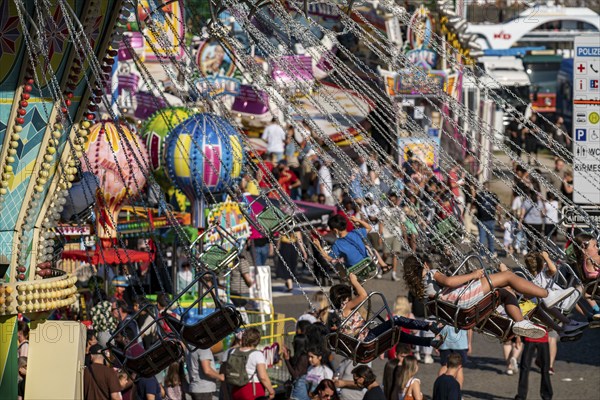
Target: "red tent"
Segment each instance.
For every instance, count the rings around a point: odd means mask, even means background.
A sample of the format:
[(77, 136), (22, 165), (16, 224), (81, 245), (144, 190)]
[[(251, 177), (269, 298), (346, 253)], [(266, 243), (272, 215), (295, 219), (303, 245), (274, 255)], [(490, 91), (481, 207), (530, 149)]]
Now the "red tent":
[(75, 260), (87, 262), (93, 265), (107, 264), (118, 265), (141, 262), (139, 263), (148, 263), (154, 260), (154, 253), (128, 249), (116, 248), (96, 248), (96, 250), (67, 250), (63, 251), (62, 256), (63, 259)]

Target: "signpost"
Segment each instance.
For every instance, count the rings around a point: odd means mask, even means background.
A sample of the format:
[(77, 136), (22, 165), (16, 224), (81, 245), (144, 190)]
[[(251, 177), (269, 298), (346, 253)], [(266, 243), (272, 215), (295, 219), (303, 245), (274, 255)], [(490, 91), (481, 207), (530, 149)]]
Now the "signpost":
[(573, 199), (576, 204), (593, 204), (600, 205), (600, 107), (600, 91), (599, 87), (600, 71), (600, 43), (597, 35), (593, 36), (581, 36), (575, 38), (573, 77), (573, 115), (578, 117), (573, 122), (574, 157), (573, 161), (574, 181), (574, 195)]

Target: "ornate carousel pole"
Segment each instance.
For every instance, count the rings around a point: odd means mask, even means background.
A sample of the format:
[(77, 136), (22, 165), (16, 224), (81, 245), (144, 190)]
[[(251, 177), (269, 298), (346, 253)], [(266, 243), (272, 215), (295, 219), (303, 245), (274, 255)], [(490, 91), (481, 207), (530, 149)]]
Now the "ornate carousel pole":
[[(72, 376), (82, 376), (81, 367), (84, 359), (61, 357), (61, 369), (42, 371), (42, 358), (67, 345), (78, 346), (85, 345), (85, 332), (82, 328), (52, 323), (60, 334), (51, 338), (45, 320), (52, 311), (69, 305), (76, 301), (76, 278), (56, 268), (53, 257), (55, 227), (68, 190), (77, 172), (77, 159), (81, 154), (91, 122), (96, 118), (95, 110), (103, 93), (103, 71), (109, 67), (116, 52), (111, 46), (118, 42), (119, 36), (114, 27), (122, 17), (124, 2), (120, 0), (60, 0), (52, 3), (35, 0), (0, 0), (0, 244), (0, 300), (0, 393), (7, 398), (17, 398), (17, 319), (19, 314), (31, 320), (31, 344), (28, 363), (28, 376), (34, 375), (37, 388), (48, 398), (67, 393), (67, 397), (79, 398), (78, 385)], [(62, 346), (52, 344), (52, 340), (58, 340)], [(71, 371), (77, 373), (65, 378)]]

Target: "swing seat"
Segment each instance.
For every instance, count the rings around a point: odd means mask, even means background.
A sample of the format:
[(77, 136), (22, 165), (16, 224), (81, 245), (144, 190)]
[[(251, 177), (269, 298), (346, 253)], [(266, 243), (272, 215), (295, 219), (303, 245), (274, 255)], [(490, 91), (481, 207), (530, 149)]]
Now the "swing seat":
[(366, 342), (346, 334), (335, 332), (329, 334), (326, 339), (330, 350), (347, 358), (353, 360), (354, 365), (361, 363), (368, 363), (373, 361), (381, 354), (390, 349), (397, 344), (400, 338), (401, 328), (396, 326), (387, 330), (373, 340)]
[(439, 246), (443, 245), (445, 241), (446, 242), (452, 244), (458, 243), (462, 240), (464, 233), (464, 228), (454, 216), (449, 216), (435, 225), (436, 234), (433, 236), (432, 241), (434, 245)]
[(350, 267), (346, 268), (343, 263), (339, 263), (335, 265), (335, 266), (340, 277), (341, 281), (348, 281), (348, 277), (350, 273), (354, 273), (360, 283), (362, 283), (368, 280), (372, 279), (377, 276), (378, 270), (378, 265), (372, 258), (368, 257), (363, 259), (356, 264)]
[[(339, 325), (338, 330), (327, 335), (326, 340), (331, 351), (353, 360), (353, 364), (371, 362), (381, 354), (396, 345), (400, 339), (401, 327), (397, 326), (392, 326), (379, 334), (376, 338), (368, 341), (362, 340), (361, 337), (370, 329), (379, 324), (387, 324), (394, 317), (391, 311), (384, 296), (378, 292), (371, 292)], [(365, 322), (360, 332), (354, 334), (344, 333), (344, 327), (352, 321), (355, 314), (366, 305), (367, 316), (364, 318)], [(378, 297), (381, 302), (381, 307), (374, 307), (374, 297)]]
[(228, 306), (217, 308), (214, 312), (192, 325), (185, 324), (180, 320), (164, 312), (163, 317), (172, 330), (179, 333), (185, 342), (197, 348), (208, 349), (218, 343), (241, 326), (242, 322), (242, 316), (235, 307), (228, 305)]
[[(173, 332), (179, 335), (186, 344), (195, 348), (207, 349), (211, 347), (239, 328), (243, 322), (240, 312), (233, 305), (223, 305), (220, 300), (217, 293), (217, 281), (215, 273), (211, 271), (206, 271), (198, 274), (194, 280), (175, 297), (163, 312), (161, 316)], [(214, 304), (214, 311), (210, 314), (197, 322), (193, 324), (185, 324), (183, 321), (188, 313), (195, 307), (201, 305), (203, 300), (209, 294)], [(199, 286), (204, 288), (204, 290), (200, 290), (197, 297), (180, 316), (181, 321), (167, 311), (176, 305), (182, 297), (192, 290)], [(190, 351), (194, 350), (190, 347)]]
[[(129, 375), (133, 374), (143, 377), (151, 377), (159, 373), (168, 367), (172, 363), (178, 361), (184, 354), (184, 347), (178, 336), (172, 333), (166, 333), (162, 325), (158, 310), (155, 305), (148, 303), (141, 307), (139, 311), (132, 316), (132, 320), (136, 320), (139, 315), (146, 313), (154, 320), (132, 338), (127, 338), (123, 339), (123, 334), (130, 328), (128, 323), (124, 324), (114, 332), (107, 342), (106, 346), (110, 353), (110, 358), (105, 354), (107, 361), (116, 367), (124, 369)], [(154, 326), (159, 339), (147, 349), (144, 349), (141, 340), (142, 335)], [(118, 338), (122, 340), (119, 343)]]
[(293, 215), (286, 214), (274, 205), (270, 205), (263, 209), (256, 217), (257, 223), (261, 225), (266, 232), (270, 235), (272, 235), (278, 232), (287, 233), (293, 230), (294, 219)]
[(453, 303), (447, 302), (440, 299), (438, 297), (426, 303), (427, 310), (429, 314), (435, 316), (435, 318), (455, 327), (459, 329), (467, 330), (472, 328), (476, 325), (485, 322), (500, 303), (498, 290), (493, 290), (485, 295), (478, 303), (468, 308), (462, 308)]
[(228, 250), (221, 246), (213, 245), (200, 255), (200, 261), (210, 270), (219, 276), (227, 276), (231, 271), (239, 266), (239, 250), (235, 248)]
[(239, 254), (242, 247), (238, 239), (217, 223), (213, 222), (210, 227), (205, 230), (202, 234), (191, 243), (190, 250), (195, 253), (197, 247), (197, 243), (204, 243), (209, 234), (214, 233), (218, 236), (217, 242), (210, 245), (199, 255), (200, 264), (208, 270), (219, 276), (225, 277), (234, 269), (239, 266)]
[(497, 338), (503, 342), (511, 339), (515, 336), (512, 330), (514, 323), (513, 319), (495, 312), (493, 312), (488, 318), (476, 325), (473, 329), (484, 334)]
[(167, 368), (174, 362), (176, 362), (184, 356), (184, 348), (179, 340), (174, 336), (168, 336), (162, 338), (140, 354), (135, 356), (127, 355), (128, 351), (124, 351), (114, 346), (109, 347), (111, 354), (115, 359), (112, 364), (119, 365), (129, 373), (134, 373), (139, 377), (149, 378), (159, 373)]

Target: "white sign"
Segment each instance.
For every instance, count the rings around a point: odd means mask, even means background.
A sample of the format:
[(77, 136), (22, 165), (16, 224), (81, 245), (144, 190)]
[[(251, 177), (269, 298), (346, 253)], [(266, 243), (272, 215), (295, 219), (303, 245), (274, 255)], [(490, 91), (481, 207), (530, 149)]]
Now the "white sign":
[(593, 36), (580, 36), (575, 38), (573, 74), (573, 125), (574, 159), (573, 164), (574, 178), (574, 202), (578, 204), (600, 204), (600, 92), (599, 88), (600, 70), (600, 43), (597, 35)]

